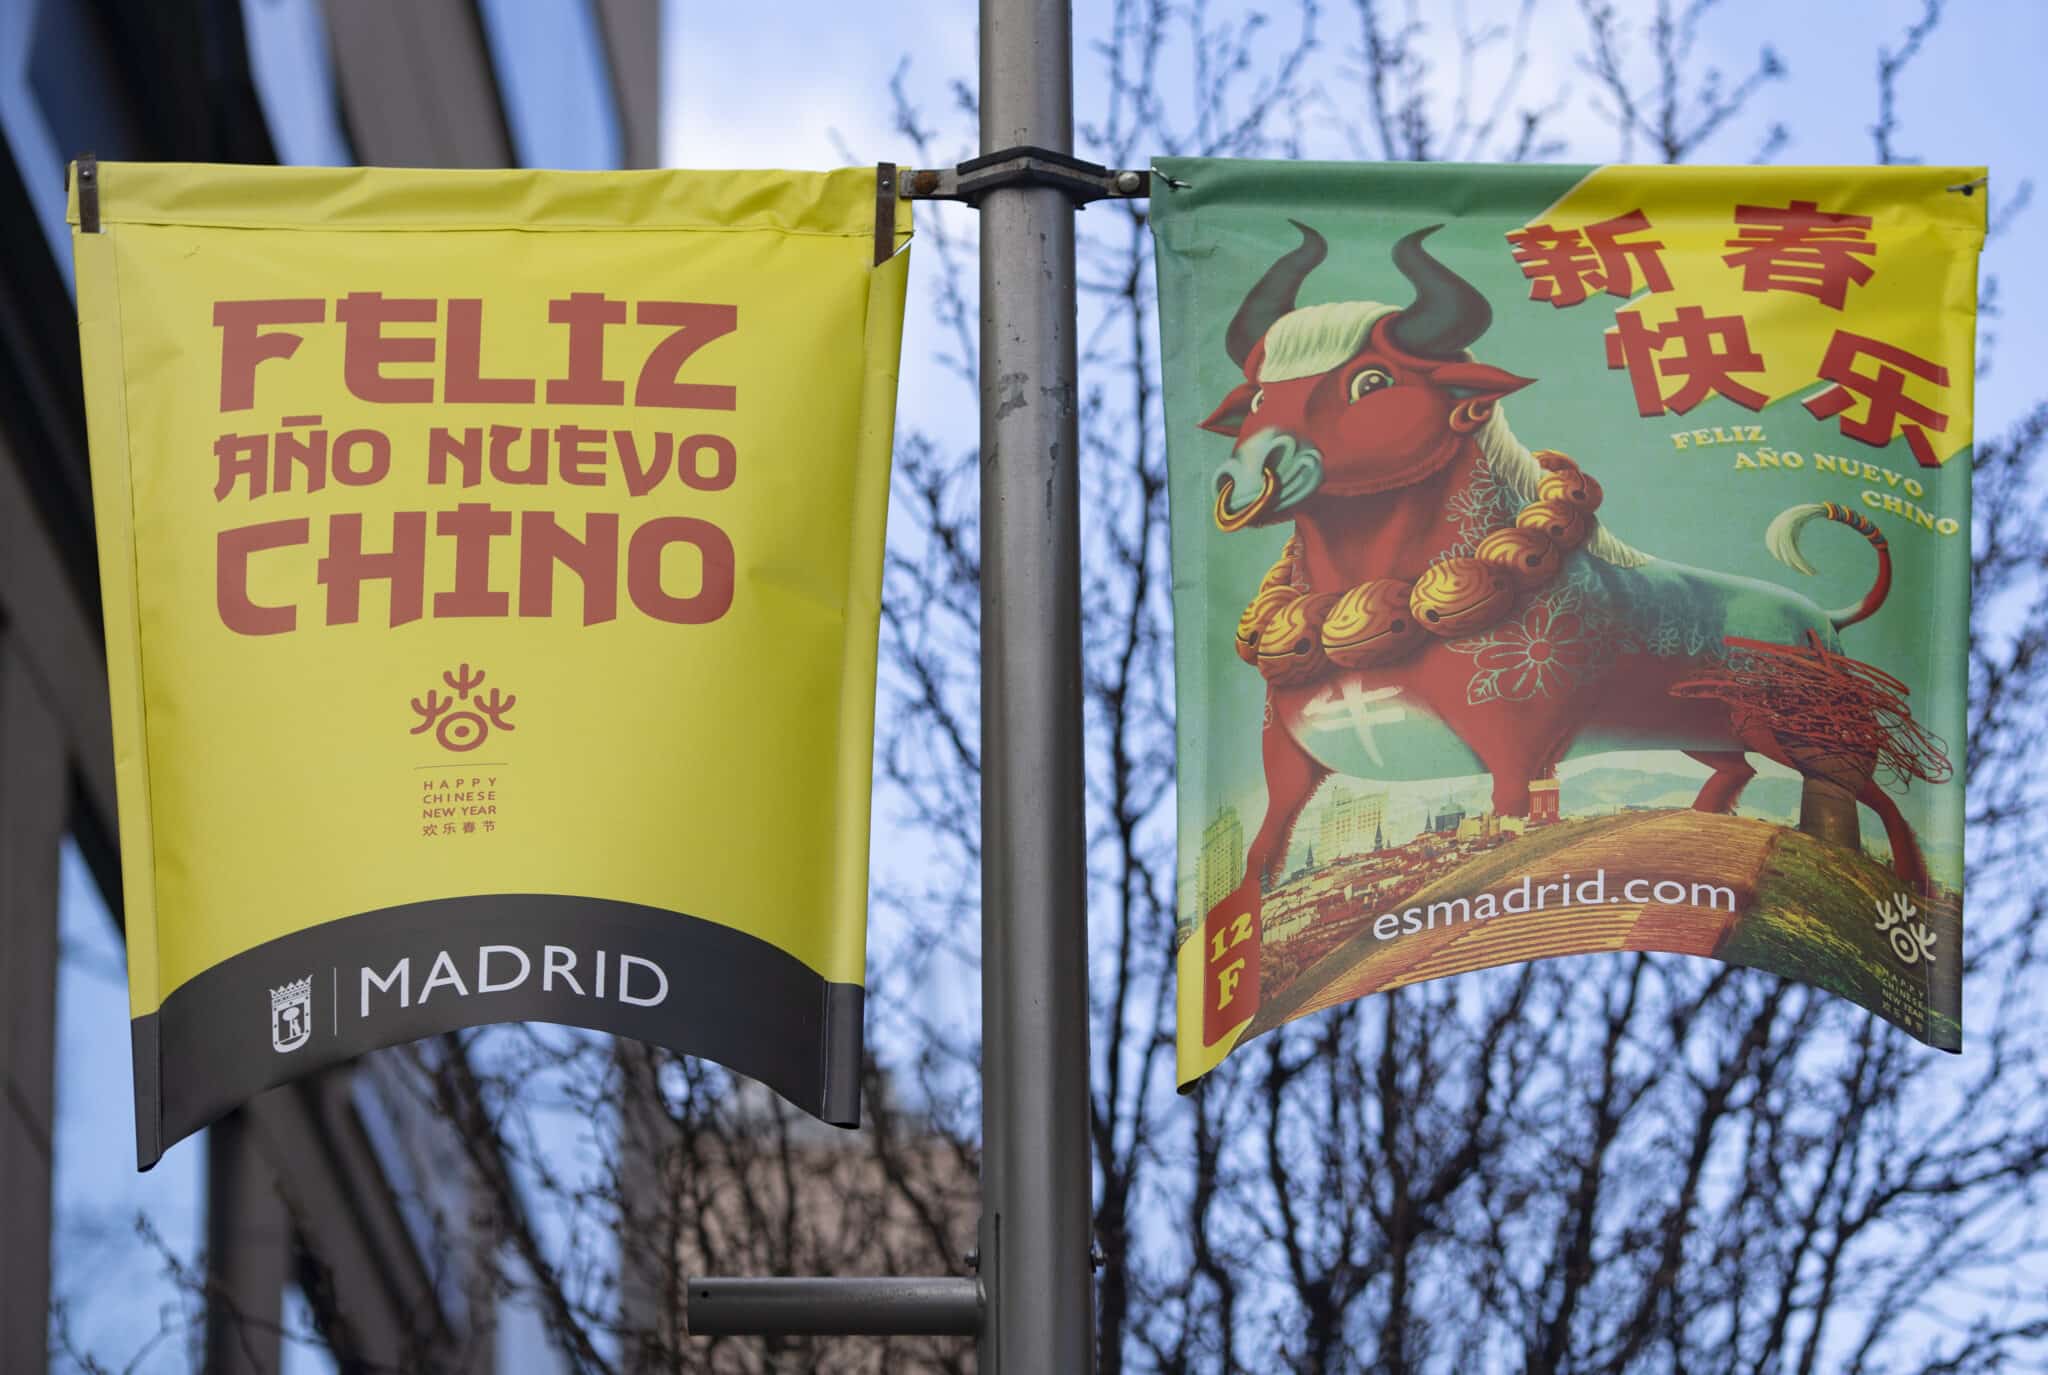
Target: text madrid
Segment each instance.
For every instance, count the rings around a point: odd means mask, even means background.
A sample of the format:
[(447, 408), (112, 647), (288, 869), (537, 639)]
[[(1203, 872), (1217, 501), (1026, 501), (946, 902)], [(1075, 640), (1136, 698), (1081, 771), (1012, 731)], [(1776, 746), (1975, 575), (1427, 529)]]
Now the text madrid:
[(1732, 888), (1701, 883), (1685, 884), (1669, 879), (1655, 881), (1638, 877), (1617, 885), (1612, 899), (1604, 869), (1574, 885), (1568, 872), (1556, 881), (1538, 883), (1526, 876), (1498, 897), (1492, 892), (1482, 892), (1475, 898), (1455, 897), (1382, 914), (1373, 921), (1371, 931), (1381, 941), (1463, 921), (1485, 920), (1502, 913), (1517, 914), (1543, 911), (1550, 906), (1564, 907), (1598, 905), (1617, 900), (1632, 903), (1686, 904), (1731, 912), (1737, 908), (1736, 895)]
[(669, 995), (669, 978), (657, 963), (635, 955), (620, 954), (608, 972), (606, 951), (596, 950), (593, 961), (579, 969), (577, 953), (566, 946), (544, 945), (538, 962), (519, 946), (486, 944), (476, 950), (473, 982), (465, 982), (462, 969), (448, 950), (440, 950), (415, 990), (412, 957), (404, 957), (383, 973), (367, 965), (360, 968), (360, 1017), (371, 1017), (373, 994), (395, 999), (399, 1009), (427, 1004), (437, 993), (457, 998), (519, 990), (538, 978), (540, 991), (615, 1001), (639, 1007), (659, 1007)]

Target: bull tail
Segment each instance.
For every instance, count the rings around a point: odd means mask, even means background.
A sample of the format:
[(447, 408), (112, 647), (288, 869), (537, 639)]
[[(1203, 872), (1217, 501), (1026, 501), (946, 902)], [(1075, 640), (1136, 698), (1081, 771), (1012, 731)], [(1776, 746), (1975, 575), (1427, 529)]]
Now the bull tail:
[(1877, 552), (1878, 564), (1877, 577), (1859, 604), (1825, 613), (1837, 631), (1873, 616), (1886, 599), (1892, 582), (1892, 561), (1886, 538), (1871, 520), (1841, 504), (1828, 502), (1790, 506), (1773, 520), (1765, 534), (1766, 547), (1775, 558), (1802, 574), (1813, 575), (1815, 570), (1799, 551), (1799, 533), (1812, 519), (1823, 518), (1843, 524), (1865, 537)]

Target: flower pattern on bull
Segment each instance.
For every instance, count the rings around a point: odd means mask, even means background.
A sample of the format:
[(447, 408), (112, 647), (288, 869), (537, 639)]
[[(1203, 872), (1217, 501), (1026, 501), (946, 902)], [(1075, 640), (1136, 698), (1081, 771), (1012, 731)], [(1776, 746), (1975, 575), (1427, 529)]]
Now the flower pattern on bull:
[(1718, 628), (1706, 618), (1689, 614), (1689, 607), (1659, 607), (1659, 621), (1646, 637), (1649, 652), (1660, 657), (1679, 656), (1702, 657), (1719, 649), (1721, 637), (1717, 632)]
[(1468, 684), (1467, 702), (1473, 706), (1496, 700), (1523, 701), (1571, 690), (1577, 684), (1599, 677), (1628, 645), (1628, 636), (1604, 598), (1590, 594), (1582, 566), (1577, 560), (1570, 576), (1536, 599), (1516, 618), (1481, 636), (1450, 642), (1449, 649), (1473, 656), (1475, 671)]
[(1445, 502), (1445, 520), (1458, 527), (1458, 539), (1445, 547), (1442, 556), (1470, 556), (1487, 533), (1511, 524), (1519, 504), (1509, 486), (1497, 477), (1491, 463), (1483, 459), (1475, 465), (1468, 483)]

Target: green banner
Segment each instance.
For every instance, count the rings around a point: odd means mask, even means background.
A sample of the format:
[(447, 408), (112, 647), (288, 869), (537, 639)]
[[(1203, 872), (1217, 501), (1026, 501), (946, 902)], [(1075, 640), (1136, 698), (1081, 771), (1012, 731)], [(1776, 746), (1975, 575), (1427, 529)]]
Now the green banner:
[(1522, 167), (1165, 161), (1153, 196), (1169, 441), (1179, 712), (1179, 1079), (1192, 1083), (1243, 1041), (1304, 1013), (1405, 984), (1546, 956), (1627, 950), (1684, 952), (1774, 971), (1850, 997), (1936, 1047), (1959, 1049), (1969, 485), (1977, 257), (1985, 226), (1982, 169)]

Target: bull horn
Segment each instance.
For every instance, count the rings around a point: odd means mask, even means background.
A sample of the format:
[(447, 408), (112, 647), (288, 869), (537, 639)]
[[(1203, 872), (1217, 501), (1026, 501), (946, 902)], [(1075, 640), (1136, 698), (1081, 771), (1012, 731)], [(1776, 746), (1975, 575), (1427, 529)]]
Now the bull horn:
[(1297, 221), (1289, 220), (1303, 235), (1303, 243), (1275, 262), (1249, 292), (1227, 328), (1225, 343), (1229, 358), (1240, 367), (1274, 322), (1294, 308), (1297, 294), (1310, 272), (1326, 258), (1327, 241), (1315, 230)]
[(1454, 358), (1486, 331), (1492, 320), (1489, 301), (1471, 284), (1431, 256), (1422, 245), (1422, 240), (1443, 226), (1434, 224), (1401, 238), (1392, 249), (1393, 264), (1415, 286), (1415, 300), (1388, 322), (1389, 339), (1407, 353), (1424, 358)]

